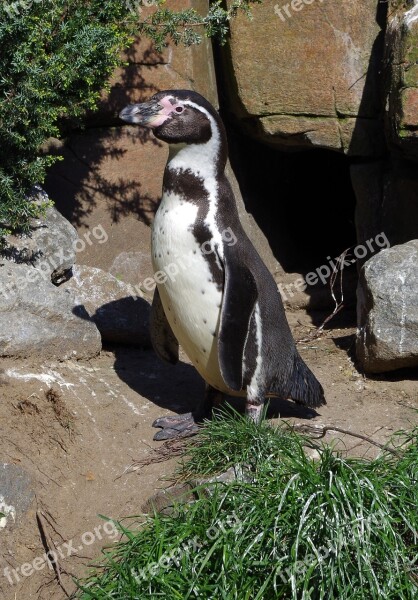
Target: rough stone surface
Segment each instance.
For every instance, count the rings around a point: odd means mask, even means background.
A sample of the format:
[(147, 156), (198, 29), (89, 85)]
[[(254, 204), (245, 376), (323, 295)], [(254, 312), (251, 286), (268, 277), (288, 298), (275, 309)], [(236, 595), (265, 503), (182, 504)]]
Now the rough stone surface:
[(291, 147), (297, 149), (303, 149), (307, 147), (331, 149), (338, 150), (350, 155), (361, 156), (373, 156), (381, 154), (384, 142), (381, 124), (378, 120), (370, 120), (354, 118), (346, 118), (342, 119), (285, 115), (273, 115), (265, 117), (260, 117), (258, 124), (261, 137), (265, 141), (272, 142), (280, 146)]
[[(383, 199), (385, 163), (381, 161), (354, 165), (350, 167), (352, 184), (356, 197), (356, 209), (355, 216), (357, 236), (357, 242), (362, 244), (367, 240), (373, 238), (383, 231), (383, 221), (381, 207)], [(364, 260), (362, 260), (360, 265), (364, 264)]]
[(41, 272), (30, 265), (18, 264), (7, 260), (0, 263), (0, 356), (51, 358), (62, 360), (70, 358), (87, 358), (97, 355), (101, 348), (100, 334), (83, 307), (77, 306), (69, 293), (55, 286), (43, 277)]
[(230, 109), (247, 132), (271, 144), (303, 148), (312, 147), (330, 148), (350, 155), (367, 156), (381, 153), (384, 145), (379, 119), (379, 96), (377, 76), (382, 47), (379, 41), (381, 16), (378, 12), (376, 0), (347, 0), (343, 2), (328, 0), (327, 2), (293, 3), (298, 9), (289, 8), (290, 16), (285, 15), (284, 3), (274, 4), (267, 2), (254, 6), (252, 23), (242, 15), (231, 23), (231, 39), (224, 58), (225, 82), (228, 92)]
[(389, 67), (389, 74), (387, 78), (386, 127), (388, 139), (397, 146), (406, 158), (418, 160), (418, 10), (418, 6), (415, 1), (413, 7), (409, 6), (408, 10), (401, 8), (392, 12), (388, 25), (386, 37), (386, 63)]
[(174, 513), (176, 508), (179, 504), (191, 503), (196, 500), (192, 485), (187, 482), (183, 483), (184, 484), (175, 485), (159, 491), (148, 499), (141, 507), (141, 511), (146, 514), (153, 514), (156, 512), (161, 514), (170, 515)]
[(408, 243), (384, 250), (367, 262), (361, 271), (358, 292), (358, 314), (357, 357), (366, 372), (376, 373), (394, 370), (405, 367), (414, 367), (418, 365), (418, 240), (413, 240)]
[(62, 286), (75, 298), (77, 305), (82, 305), (95, 323), (101, 334), (104, 341), (121, 344), (141, 346), (150, 346), (149, 329), (149, 315), (150, 307), (147, 301), (143, 298), (143, 294), (138, 284), (136, 289), (131, 285), (118, 280), (112, 275), (97, 268), (77, 265), (73, 269), (73, 277)]
[[(144, 513), (151, 514), (157, 512), (161, 514), (169, 515), (174, 513), (177, 505), (192, 503), (202, 494), (209, 496), (216, 492), (219, 487), (215, 484), (226, 485), (239, 481), (250, 483), (255, 480), (248, 465), (238, 465), (229, 468), (225, 472), (209, 477), (192, 479), (183, 483), (171, 486), (163, 490), (160, 490), (146, 501), (141, 508)], [(200, 491), (196, 492), (197, 488)]]
[(29, 475), (20, 467), (14, 464), (0, 463), (0, 513), (4, 514), (4, 517), (0, 517), (0, 536), (2, 530), (19, 524), (21, 518), (29, 508), (34, 498), (33, 483)]
[(136, 287), (141, 284), (147, 276), (149, 276), (153, 271), (150, 248), (149, 247), (144, 251), (138, 251), (122, 252), (116, 256), (109, 270), (110, 274), (114, 276), (117, 279), (126, 283), (129, 283)]
[[(352, 182), (356, 197), (356, 217), (357, 239), (358, 244), (363, 244), (368, 240), (372, 240), (383, 234), (391, 246), (402, 244), (418, 237), (418, 173), (415, 164), (396, 160), (388, 160), (352, 165), (351, 170)], [(360, 260), (359, 265), (363, 264), (364, 260)]]
[[(54, 282), (58, 282), (62, 279), (66, 272), (70, 270), (75, 261), (78, 236), (75, 229), (53, 206), (47, 209), (45, 217), (33, 221), (31, 234), (23, 236), (8, 236), (6, 241), (9, 247), (6, 254), (18, 262), (29, 262), (37, 269), (43, 272)], [(45, 202), (49, 201), (48, 195), (38, 186), (34, 186), (31, 196), (34, 202)]]

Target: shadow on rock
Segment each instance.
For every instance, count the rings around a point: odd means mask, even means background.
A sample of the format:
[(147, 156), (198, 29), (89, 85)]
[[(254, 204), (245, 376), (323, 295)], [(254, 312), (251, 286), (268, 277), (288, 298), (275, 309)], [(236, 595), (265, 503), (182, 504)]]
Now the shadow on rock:
[(77, 304), (73, 309), (73, 314), (83, 319), (94, 322), (101, 335), (102, 341), (106, 343), (143, 348), (150, 348), (149, 324), (150, 306), (148, 302), (142, 298), (133, 295), (102, 303), (100, 297), (82, 297), (79, 293), (76, 297)]

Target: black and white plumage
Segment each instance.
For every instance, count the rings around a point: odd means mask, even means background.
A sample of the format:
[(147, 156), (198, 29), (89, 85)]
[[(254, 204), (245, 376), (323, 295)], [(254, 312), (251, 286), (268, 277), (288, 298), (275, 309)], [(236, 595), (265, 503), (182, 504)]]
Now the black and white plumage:
[(152, 257), (157, 283), (152, 307), (151, 334), (154, 349), (161, 358), (172, 363), (177, 362), (179, 343), (208, 385), (204, 399), (193, 414), (157, 419), (154, 426), (163, 428), (154, 439), (161, 439), (193, 433), (197, 430), (197, 422), (210, 415), (211, 407), (219, 393), (246, 397), (246, 412), (252, 419), (259, 419), (264, 399), (270, 395), (291, 400), (310, 407), (318, 407), (325, 403), (323, 388), (299, 355), (287, 322), (281, 298), (273, 278), (244, 231), (240, 222), (233, 193), (224, 172), (227, 159), (227, 143), (223, 124), (216, 110), (200, 94), (184, 90), (160, 91), (147, 102), (128, 106), (119, 114), (123, 120), (151, 128), (155, 136), (171, 145), (163, 182), (163, 195), (152, 227)]

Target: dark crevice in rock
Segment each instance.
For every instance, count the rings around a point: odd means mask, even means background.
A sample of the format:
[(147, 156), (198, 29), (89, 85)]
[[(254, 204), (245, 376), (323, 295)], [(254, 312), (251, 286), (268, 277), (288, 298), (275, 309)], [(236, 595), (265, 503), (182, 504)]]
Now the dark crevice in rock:
[(355, 218), (355, 198), (350, 176), (350, 159), (336, 152), (319, 149), (298, 152), (291, 148), (287, 152), (253, 139), (243, 133), (235, 119), (231, 118), (226, 98), (223, 93), (225, 72), (219, 49), (215, 47), (214, 52), (220, 99), (220, 112), (226, 126), (228, 135), (230, 160), (239, 182), (247, 211), (251, 213), (268, 240), (275, 256), (286, 272), (308, 272), (327, 262), (327, 256), (336, 257), (348, 247), (356, 244)]

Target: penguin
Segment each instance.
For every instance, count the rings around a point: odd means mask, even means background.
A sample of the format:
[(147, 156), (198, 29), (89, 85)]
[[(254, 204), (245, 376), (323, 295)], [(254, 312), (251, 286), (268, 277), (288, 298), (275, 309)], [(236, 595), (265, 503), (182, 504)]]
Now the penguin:
[(160, 358), (174, 365), (179, 359), (179, 343), (194, 366), (206, 382), (206, 393), (192, 413), (158, 418), (152, 425), (160, 429), (153, 439), (162, 440), (196, 434), (203, 420), (210, 417), (214, 406), (219, 405), (223, 395), (245, 397), (245, 411), (248, 418), (259, 422), (266, 397), (277, 397), (315, 408), (326, 403), (322, 386), (300, 356), (288, 324), (280, 294), (273, 277), (246, 234), (240, 221), (233, 192), (225, 174), (228, 149), (225, 129), (219, 114), (209, 102), (198, 93), (187, 90), (167, 90), (158, 92), (146, 102), (126, 106), (119, 115), (123, 121), (151, 129), (156, 138), (169, 144), (169, 156), (164, 173), (162, 197), (152, 225), (151, 250), (156, 285), (151, 310), (150, 330), (153, 348)]

